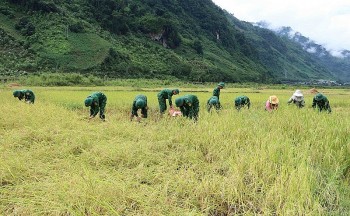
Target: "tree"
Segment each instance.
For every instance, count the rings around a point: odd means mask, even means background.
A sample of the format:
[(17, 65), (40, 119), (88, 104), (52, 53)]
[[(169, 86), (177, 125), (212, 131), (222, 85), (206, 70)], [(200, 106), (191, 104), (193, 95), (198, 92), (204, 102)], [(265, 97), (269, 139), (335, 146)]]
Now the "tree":
[(196, 54), (203, 55), (203, 48), (201, 42), (198, 40), (196, 40), (196, 42), (195, 40), (192, 46), (192, 48), (198, 53)]

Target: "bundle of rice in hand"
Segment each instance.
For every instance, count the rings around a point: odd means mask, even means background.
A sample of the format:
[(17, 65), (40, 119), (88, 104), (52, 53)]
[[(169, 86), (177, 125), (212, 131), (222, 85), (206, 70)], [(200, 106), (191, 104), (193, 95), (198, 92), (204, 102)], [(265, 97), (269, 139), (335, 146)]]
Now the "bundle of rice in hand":
[(175, 108), (170, 108), (169, 111), (169, 115), (173, 117), (180, 116), (182, 115), (181, 111), (177, 110), (173, 109)]

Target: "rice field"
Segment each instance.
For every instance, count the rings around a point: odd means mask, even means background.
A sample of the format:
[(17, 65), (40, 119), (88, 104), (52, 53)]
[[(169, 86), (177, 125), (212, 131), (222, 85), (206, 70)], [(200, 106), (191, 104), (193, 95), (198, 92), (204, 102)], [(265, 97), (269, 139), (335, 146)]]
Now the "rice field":
[[(58, 88), (30, 87), (36, 94), (35, 105), (26, 104), (11, 96), (14, 88), (0, 87), (0, 96), (2, 100), (0, 118), (0, 215), (349, 215), (350, 208), (350, 89), (317, 89), (328, 97), (332, 110), (332, 114), (311, 109), (313, 95), (303, 88), (306, 105), (302, 110), (286, 103), (295, 89), (273, 89), (227, 88), (221, 90), (220, 100), (224, 109), (220, 113), (206, 111), (206, 102), (211, 95), (213, 87), (197, 88), (180, 88), (180, 95), (196, 94), (201, 102), (198, 123), (182, 117), (159, 117), (156, 93), (163, 88), (91, 87), (64, 87)], [(84, 99), (93, 91), (103, 91), (108, 98), (106, 109), (106, 122), (102, 121), (97, 117), (89, 121), (89, 108), (84, 107)], [(148, 96), (149, 116), (140, 123), (129, 120), (132, 102), (137, 93)], [(252, 104), (251, 109), (235, 110), (233, 100), (240, 95), (248, 95)], [(264, 111), (264, 105), (269, 95), (276, 95), (280, 102), (280, 109), (271, 113)]]

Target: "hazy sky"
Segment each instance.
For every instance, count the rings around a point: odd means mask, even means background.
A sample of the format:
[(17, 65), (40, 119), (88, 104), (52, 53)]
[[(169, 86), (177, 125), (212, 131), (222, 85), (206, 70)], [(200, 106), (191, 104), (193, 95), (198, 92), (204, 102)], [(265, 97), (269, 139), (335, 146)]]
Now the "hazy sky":
[(350, 0), (213, 0), (214, 3), (231, 13), (240, 20), (251, 22), (265, 21), (274, 27), (289, 26), (294, 30), (309, 38), (317, 43), (322, 45), (329, 50), (338, 50), (345, 49), (350, 50)]

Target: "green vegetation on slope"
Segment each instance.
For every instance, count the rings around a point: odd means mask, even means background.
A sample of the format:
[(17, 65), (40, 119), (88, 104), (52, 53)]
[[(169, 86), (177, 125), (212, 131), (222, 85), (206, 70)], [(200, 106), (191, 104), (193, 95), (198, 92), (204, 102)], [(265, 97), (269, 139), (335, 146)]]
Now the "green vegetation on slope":
[[(316, 78), (332, 78), (331, 72), (321, 67), (317, 61), (311, 60), (308, 53), (296, 45), (281, 39), (268, 30), (254, 27), (227, 15), (210, 0), (179, 0), (173, 1), (151, 0), (78, 0), (62, 1), (40, 0), (7, 0), (0, 3), (0, 34), (14, 45), (0, 47), (0, 52), (4, 53), (3, 66), (0, 70), (0, 75), (18, 75), (27, 72), (80, 72), (102, 76), (124, 78), (175, 78), (194, 81), (267, 82), (277, 82), (286, 78), (292, 80), (306, 80)], [(31, 54), (23, 56), (24, 51)], [(23, 52), (17, 52), (20, 48)]]
[(264, 65), (268, 68), (272, 76), (278, 77), (282, 80), (305, 80), (325, 78), (331, 78), (332, 76), (330, 70), (320, 64), (320, 59), (317, 60), (312, 54), (305, 51), (301, 45), (293, 41), (287, 37), (281, 37), (272, 31), (267, 29), (252, 25), (251, 23), (243, 22), (237, 19), (230, 14), (226, 14), (231, 23), (241, 30), (247, 38), (247, 43), (252, 43), (259, 54), (259, 58)]

